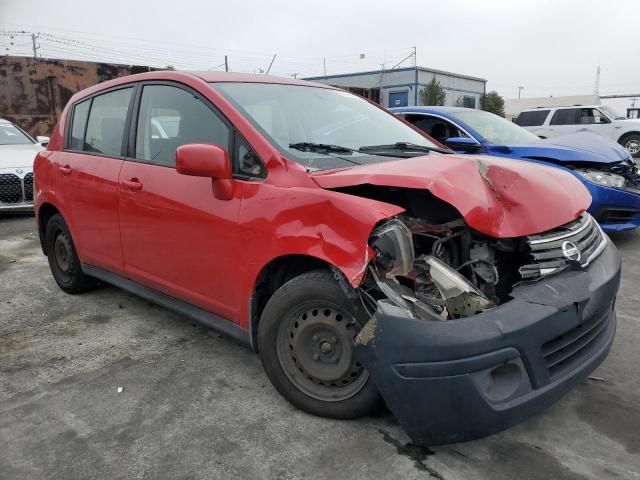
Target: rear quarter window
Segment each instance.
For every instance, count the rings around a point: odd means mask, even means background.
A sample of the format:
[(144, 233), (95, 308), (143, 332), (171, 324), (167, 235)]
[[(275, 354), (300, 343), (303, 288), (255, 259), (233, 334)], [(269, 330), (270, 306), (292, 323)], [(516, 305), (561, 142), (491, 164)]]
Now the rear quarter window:
[(551, 110), (537, 110), (531, 111), (521, 112), (517, 118), (515, 122), (518, 125), (523, 127), (532, 126), (539, 126), (543, 125), (550, 111)]
[(74, 106), (72, 121), (71, 132), (69, 144), (69, 148), (73, 150), (82, 150), (84, 141), (84, 138), (88, 115), (91, 100), (86, 100)]

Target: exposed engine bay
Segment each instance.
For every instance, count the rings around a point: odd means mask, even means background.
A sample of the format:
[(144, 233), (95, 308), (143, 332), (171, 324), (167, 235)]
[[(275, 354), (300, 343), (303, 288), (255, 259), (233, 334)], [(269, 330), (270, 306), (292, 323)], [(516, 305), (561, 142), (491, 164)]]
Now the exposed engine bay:
[[(636, 189), (640, 188), (640, 171), (631, 157), (627, 160), (611, 163), (606, 163), (602, 164), (591, 162), (573, 162), (569, 164), (548, 159), (539, 159), (546, 161), (574, 170), (589, 180), (599, 184), (614, 187)], [(593, 177), (604, 176), (605, 182), (598, 178)]]
[[(485, 235), (469, 227), (455, 208), (426, 191), (397, 188), (386, 188), (364, 185), (342, 190), (354, 194), (389, 202), (404, 207), (406, 212), (386, 221), (373, 230), (368, 243), (376, 254), (369, 264), (366, 277), (358, 292), (367, 311), (373, 315), (378, 300), (388, 299), (414, 317), (429, 320), (448, 320), (470, 316), (496, 307), (510, 300), (510, 293), (519, 282), (534, 280), (572, 266), (584, 267), (604, 249), (606, 238), (592, 218), (586, 213), (575, 220), (550, 231), (526, 237), (512, 238), (496, 238)], [(569, 241), (576, 247), (576, 258), (572, 260), (563, 246)]]
[(518, 269), (528, 258), (526, 247), (519, 239), (497, 240), (484, 236), (468, 228), (462, 219), (439, 224), (431, 224), (425, 220), (404, 215), (385, 222), (372, 233), (369, 243), (376, 255), (369, 267), (369, 276), (361, 289), (369, 300), (378, 300), (381, 294), (419, 318), (435, 320), (447, 320), (476, 314), (508, 301), (513, 285), (521, 279)]

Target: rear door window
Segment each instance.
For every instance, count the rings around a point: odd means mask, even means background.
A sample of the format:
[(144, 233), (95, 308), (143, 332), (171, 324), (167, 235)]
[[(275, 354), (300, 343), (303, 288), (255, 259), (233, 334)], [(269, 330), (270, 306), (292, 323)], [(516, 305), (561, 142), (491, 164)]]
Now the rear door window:
[(580, 123), (580, 109), (558, 109), (554, 114), (551, 120), (550, 125), (575, 125)]
[(132, 93), (134, 87), (128, 87), (93, 97), (86, 129), (83, 147), (83, 151), (111, 156), (121, 156), (126, 117)]
[(142, 94), (137, 122), (135, 158), (148, 163), (171, 167), (175, 167), (175, 151), (179, 146), (190, 143), (210, 143), (218, 145), (229, 151), (230, 135), (230, 129), (219, 116), (195, 95), (184, 89), (168, 85), (144, 85)]
[(523, 127), (532, 126), (539, 126), (543, 125), (548, 115), (550, 110), (537, 110), (531, 111), (521, 112), (517, 118), (515, 122), (518, 125)]

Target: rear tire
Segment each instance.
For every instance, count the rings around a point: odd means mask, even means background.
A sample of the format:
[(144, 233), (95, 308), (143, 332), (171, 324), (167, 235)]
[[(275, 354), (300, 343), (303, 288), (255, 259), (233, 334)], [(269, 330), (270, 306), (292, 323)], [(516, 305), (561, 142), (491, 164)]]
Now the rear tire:
[(45, 238), (47, 255), (50, 268), (54, 278), (59, 287), (67, 293), (74, 294), (81, 293), (94, 289), (97, 283), (95, 279), (84, 274), (69, 230), (63, 218), (60, 214), (55, 214), (49, 220), (46, 227), (46, 233)]
[(269, 300), (262, 314), (258, 334), (258, 348), (263, 366), (273, 385), (284, 398), (301, 410), (317, 416), (339, 419), (352, 419), (371, 413), (382, 405), (382, 400), (368, 372), (351, 355), (353, 339), (369, 317), (360, 305), (355, 305), (347, 296), (331, 273), (327, 271), (318, 270), (302, 274), (285, 283)]
[(640, 158), (640, 133), (634, 133), (623, 136), (618, 142), (631, 153), (634, 158)]

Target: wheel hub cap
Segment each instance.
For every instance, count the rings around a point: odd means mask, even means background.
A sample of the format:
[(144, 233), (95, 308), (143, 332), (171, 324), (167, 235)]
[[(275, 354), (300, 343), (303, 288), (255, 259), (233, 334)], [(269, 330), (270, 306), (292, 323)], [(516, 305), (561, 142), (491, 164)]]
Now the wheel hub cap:
[(55, 259), (58, 266), (63, 273), (67, 273), (71, 270), (72, 258), (71, 249), (71, 245), (68, 237), (65, 232), (60, 232), (56, 238), (54, 245), (54, 249)]
[(633, 154), (640, 152), (640, 141), (636, 140), (631, 140), (626, 143), (625, 148), (631, 152)]

